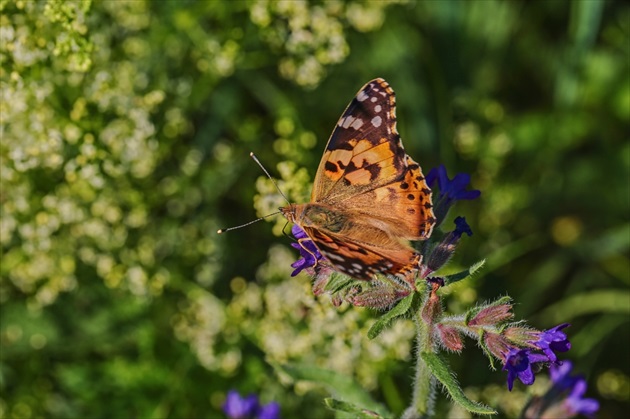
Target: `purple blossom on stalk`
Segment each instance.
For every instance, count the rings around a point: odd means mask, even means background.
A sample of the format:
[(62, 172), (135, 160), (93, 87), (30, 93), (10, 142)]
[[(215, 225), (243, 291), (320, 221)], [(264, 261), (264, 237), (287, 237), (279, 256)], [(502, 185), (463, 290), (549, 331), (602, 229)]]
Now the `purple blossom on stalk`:
[(291, 229), (293, 235), (296, 239), (301, 240), (299, 243), (291, 243), (291, 246), (299, 250), (301, 258), (290, 265), (294, 268), (294, 270), (291, 275), (293, 277), (300, 273), (302, 270), (314, 267), (321, 258), (323, 257), (315, 245), (313, 241), (310, 240), (305, 232), (298, 226), (294, 224)]
[(426, 176), (426, 181), (430, 188), (434, 189), (434, 185), (437, 181), (439, 191), (438, 198), (434, 197), (434, 211), (438, 225), (443, 221), (450, 207), (458, 200), (469, 200), (476, 199), (482, 193), (478, 190), (465, 190), (470, 182), (470, 175), (463, 173), (457, 174), (451, 181), (448, 177), (445, 165), (441, 165), (436, 168), (431, 169)]
[(465, 189), (470, 182), (470, 175), (463, 173), (457, 174), (452, 180), (448, 178), (447, 172), (444, 165), (441, 165), (430, 170), (426, 177), (426, 182), (430, 187), (437, 180), (440, 191), (439, 198), (446, 198), (451, 201), (456, 200), (470, 200), (475, 199), (480, 196), (480, 191), (476, 190), (466, 191)]
[(255, 413), (258, 408), (258, 400), (257, 396), (252, 394), (246, 397), (241, 397), (237, 391), (233, 390), (228, 392), (223, 408), (224, 413), (231, 419), (243, 419), (251, 417)]
[(267, 404), (260, 406), (256, 414), (256, 419), (276, 419), (280, 418), (280, 405), (276, 402), (271, 402)]
[(457, 216), (454, 221), (456, 225), (456, 229), (452, 232), (453, 236), (459, 239), (464, 233), (468, 235), (469, 237), (473, 235), (472, 229), (470, 227), (467, 223), (465, 217)]
[(597, 400), (590, 398), (583, 398), (584, 393), (586, 392), (587, 386), (585, 379), (578, 379), (568, 398), (566, 399), (565, 404), (570, 411), (575, 415), (580, 414), (591, 417), (599, 410), (599, 403)]
[(544, 352), (551, 362), (557, 362), (557, 357), (554, 351), (559, 352), (566, 352), (571, 348), (571, 344), (568, 339), (565, 333), (560, 331), (563, 329), (571, 325), (567, 323), (563, 323), (548, 330), (544, 330), (538, 334), (538, 340), (532, 343)]
[(229, 419), (279, 419), (280, 415), (280, 408), (279, 404), (275, 402), (271, 402), (265, 405), (260, 405), (257, 395), (252, 394), (242, 398), (236, 390), (230, 390), (227, 395), (226, 400), (223, 406), (223, 410)]
[(527, 349), (519, 349), (513, 348), (508, 352), (503, 370), (508, 372), (507, 383), (509, 391), (512, 390), (514, 381), (517, 377), (524, 385), (533, 385), (535, 378), (532, 368), (533, 363), (548, 362), (548, 359), (545, 355), (533, 353)]
[(552, 365), (550, 368), (550, 375), (551, 379), (554, 384), (554, 388), (559, 391), (570, 390), (569, 396), (563, 402), (563, 407), (567, 410), (569, 414), (574, 415), (581, 414), (591, 418), (599, 409), (599, 403), (596, 399), (588, 398), (583, 398), (587, 388), (586, 380), (580, 376), (569, 376), (572, 369), (572, 362), (566, 361), (561, 365)]
[(572, 362), (568, 361), (565, 361), (560, 364), (552, 364), (549, 369), (550, 377), (556, 389), (561, 391), (570, 388), (574, 385), (577, 378), (569, 375), (572, 369)]

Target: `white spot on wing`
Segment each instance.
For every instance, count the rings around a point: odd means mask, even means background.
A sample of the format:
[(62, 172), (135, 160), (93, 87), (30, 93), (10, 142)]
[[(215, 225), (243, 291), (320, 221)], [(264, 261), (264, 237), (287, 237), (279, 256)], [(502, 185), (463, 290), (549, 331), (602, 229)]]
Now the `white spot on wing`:
[(342, 125), (340, 125), (344, 128), (348, 128), (352, 123), (355, 119), (355, 118), (351, 116), (347, 116), (344, 121)]
[(362, 91), (357, 94), (356, 99), (360, 102), (361, 102), (369, 98), (369, 96), (363, 91)]
[(380, 113), (382, 109), (381, 105), (377, 105), (374, 107), (374, 111), (378, 113), (379, 111)]
[(356, 130), (357, 130), (363, 125), (363, 121), (361, 119), (357, 118), (356, 118), (350, 126)]
[(372, 118), (371, 122), (374, 127), (380, 127), (380, 126), (382, 123), (382, 118), (379, 116), (374, 116), (376, 117)]
[(372, 97), (370, 100), (372, 101), (370, 102), (376, 102), (377, 100), (377, 98), (376, 97)]
[(345, 261), (345, 258), (342, 257), (333, 253), (331, 253), (326, 255), (329, 259), (333, 259), (338, 261), (343, 262)]

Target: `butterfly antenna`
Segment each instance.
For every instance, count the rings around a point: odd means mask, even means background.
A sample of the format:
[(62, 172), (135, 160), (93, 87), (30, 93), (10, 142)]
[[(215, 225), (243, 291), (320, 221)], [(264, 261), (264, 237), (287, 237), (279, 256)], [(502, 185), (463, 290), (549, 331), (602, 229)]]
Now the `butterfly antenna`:
[(217, 234), (222, 234), (228, 231), (237, 229), (248, 226), (252, 224), (267, 218), (274, 215), (280, 214), (280, 210), (276, 212), (272, 213), (257, 219), (241, 225), (233, 227), (225, 228), (217, 230)]
[(287, 203), (291, 204), (287, 197), (284, 194), (279, 187), (275, 181), (271, 176), (263, 165), (262, 165), (253, 152), (250, 152), (250, 157), (255, 161), (268, 177), (274, 185), (280, 194), (287, 202)]

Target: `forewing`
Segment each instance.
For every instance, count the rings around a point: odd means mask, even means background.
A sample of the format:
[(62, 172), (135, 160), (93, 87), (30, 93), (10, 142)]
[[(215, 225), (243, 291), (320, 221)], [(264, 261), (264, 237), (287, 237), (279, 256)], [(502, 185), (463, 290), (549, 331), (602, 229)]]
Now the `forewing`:
[(338, 208), (356, 213), (363, 214), (367, 220), (377, 220), (382, 223), (381, 228), (388, 231), (393, 236), (410, 240), (424, 240), (429, 237), (436, 222), (432, 208), (431, 191), (426, 183), (419, 165), (408, 156), (406, 156), (407, 161), (403, 177), (399, 180), (353, 196), (337, 203)]
[(384, 79), (375, 79), (364, 86), (353, 99), (340, 118), (328, 142), (317, 172), (311, 197), (311, 202), (336, 202), (341, 199), (383, 186), (403, 176), (406, 165), (406, 155), (396, 128), (395, 104), (396, 106), (395, 93)]

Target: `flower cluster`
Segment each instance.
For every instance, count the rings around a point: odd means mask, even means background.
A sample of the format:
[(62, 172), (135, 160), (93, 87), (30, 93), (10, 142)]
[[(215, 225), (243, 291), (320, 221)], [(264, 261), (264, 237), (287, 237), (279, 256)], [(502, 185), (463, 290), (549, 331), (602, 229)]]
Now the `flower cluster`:
[[(560, 331), (570, 325), (566, 322), (551, 329), (540, 332), (534, 332), (527, 330), (519, 330), (514, 335), (509, 327), (504, 334), (509, 337), (511, 335), (520, 336), (525, 338), (524, 340), (514, 339), (517, 343), (530, 346), (526, 349), (511, 347), (507, 353), (501, 353), (504, 357), (505, 364), (503, 370), (508, 372), (508, 376), (507, 381), (509, 390), (512, 390), (514, 380), (517, 378), (525, 385), (530, 385), (534, 383), (533, 365), (540, 363), (555, 363), (560, 364), (554, 351), (561, 352), (565, 352), (569, 350), (571, 346), (565, 333)], [(514, 329), (523, 329), (516, 326)]]
[(524, 385), (532, 385), (535, 379), (534, 372), (539, 365), (552, 364), (561, 364), (557, 357), (556, 352), (565, 352), (569, 350), (571, 345), (562, 329), (569, 327), (567, 323), (559, 325), (548, 330), (538, 331), (525, 327), (519, 322), (509, 322), (513, 319), (512, 307), (509, 298), (505, 297), (492, 303), (472, 308), (465, 316), (443, 314), (440, 309), (426, 309), (431, 311), (429, 315), (422, 317), (426, 322), (434, 325), (436, 340), (438, 345), (450, 351), (459, 352), (463, 347), (463, 335), (476, 339), (493, 364), (495, 359), (503, 363), (503, 370), (507, 372), (507, 386), (511, 392), (515, 380), (519, 379)]
[(232, 390), (228, 392), (226, 400), (223, 406), (223, 410), (229, 419), (280, 419), (280, 408), (279, 404), (275, 402), (271, 402), (265, 405), (261, 405), (256, 395), (251, 394), (246, 397), (242, 397), (237, 391)]

